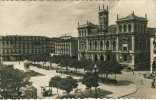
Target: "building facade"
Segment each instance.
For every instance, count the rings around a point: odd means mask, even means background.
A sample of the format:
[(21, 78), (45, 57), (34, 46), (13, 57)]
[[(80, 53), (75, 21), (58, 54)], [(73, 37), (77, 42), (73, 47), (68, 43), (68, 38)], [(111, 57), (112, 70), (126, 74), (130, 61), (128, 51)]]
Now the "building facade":
[(24, 36), (12, 35), (8, 36), (10, 35), (6, 36), (0, 36), (0, 49), (1, 47), (0, 52), (1, 60), (6, 61), (15, 61), (24, 60), (28, 58), (29, 56), (36, 55), (49, 55), (50, 51), (50, 47), (49, 47), (50, 45), (49, 38), (42, 36)]
[(55, 41), (55, 55), (68, 55), (74, 58), (77, 58), (78, 47), (77, 38), (71, 37), (72, 36), (68, 36), (64, 35), (66, 36), (62, 36), (56, 40)]
[[(153, 68), (156, 68), (156, 34), (156, 29), (152, 28), (154, 29), (151, 29), (150, 34), (151, 32), (150, 39), (150, 72), (153, 73)], [(155, 34), (153, 34), (151, 33), (155, 33)]]
[(150, 65), (150, 35), (148, 34), (147, 21), (148, 23), (147, 16), (145, 13), (145, 17), (139, 17), (134, 14), (134, 12), (127, 16), (128, 17), (120, 18), (117, 14), (117, 20), (115, 25), (110, 25), (109, 27), (109, 16), (108, 5), (106, 9), (105, 10), (104, 5), (102, 9), (99, 8), (98, 16), (99, 20), (99, 25), (96, 25), (92, 23), (87, 21), (87, 23), (82, 25), (81, 26), (78, 22), (78, 59), (84, 58), (95, 61), (99, 60), (103, 61), (107, 59), (107, 60), (116, 59), (119, 63), (123, 65), (128, 66), (135, 70), (142, 68), (149, 67)]
[(55, 41), (58, 39), (56, 38), (50, 38), (50, 53), (53, 54), (55, 53)]

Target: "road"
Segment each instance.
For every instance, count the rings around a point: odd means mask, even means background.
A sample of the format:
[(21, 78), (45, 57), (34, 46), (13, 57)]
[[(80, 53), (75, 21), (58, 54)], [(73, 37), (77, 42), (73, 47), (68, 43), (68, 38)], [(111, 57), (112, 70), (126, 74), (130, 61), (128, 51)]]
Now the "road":
[[(143, 76), (141, 75), (137, 75), (139, 74), (133, 76), (136, 76), (131, 78), (131, 79), (138, 88), (137, 92), (131, 95), (129, 95), (122, 98), (130, 98), (128, 99), (133, 98), (137, 98), (135, 99), (139, 98), (144, 99), (142, 98), (147, 99), (147, 98), (150, 99), (156, 99), (156, 88), (151, 88), (151, 84), (152, 80), (143, 78)], [(141, 84), (141, 80), (142, 78), (142, 83), (144, 84)]]

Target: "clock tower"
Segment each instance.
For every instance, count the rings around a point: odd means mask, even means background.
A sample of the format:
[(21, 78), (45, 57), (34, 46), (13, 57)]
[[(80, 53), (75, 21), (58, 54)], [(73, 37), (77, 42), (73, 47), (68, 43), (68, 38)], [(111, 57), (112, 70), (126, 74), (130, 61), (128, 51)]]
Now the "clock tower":
[(101, 10), (99, 6), (99, 10), (99, 14), (98, 12), (99, 16), (99, 28), (105, 31), (106, 32), (107, 32), (108, 22), (109, 13), (108, 10), (108, 5), (106, 10), (104, 7), (104, 4), (102, 9)]

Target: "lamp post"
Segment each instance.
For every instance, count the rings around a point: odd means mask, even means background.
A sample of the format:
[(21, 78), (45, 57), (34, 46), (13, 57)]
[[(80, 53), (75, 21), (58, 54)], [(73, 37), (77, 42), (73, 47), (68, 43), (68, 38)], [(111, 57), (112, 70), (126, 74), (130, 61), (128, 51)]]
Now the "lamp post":
[(96, 83), (95, 88), (95, 98), (97, 98), (97, 90), (98, 78), (98, 74), (97, 65), (95, 63), (94, 67), (95, 79)]

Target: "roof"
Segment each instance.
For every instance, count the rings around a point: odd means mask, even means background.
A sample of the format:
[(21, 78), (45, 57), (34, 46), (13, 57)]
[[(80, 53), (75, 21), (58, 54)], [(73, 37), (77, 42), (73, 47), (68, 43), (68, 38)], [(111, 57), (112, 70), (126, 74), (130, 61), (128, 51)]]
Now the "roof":
[(128, 20), (133, 19), (137, 19), (147, 21), (147, 18), (141, 17), (136, 16), (134, 13), (135, 12), (132, 13), (126, 17), (118, 19), (118, 21)]
[(117, 26), (116, 25), (112, 25), (108, 27), (107, 31), (110, 33), (116, 33), (117, 31)]
[(50, 39), (44, 36), (28, 36), (14, 35), (5, 35), (7, 36), (3, 36), (2, 39), (11, 40), (45, 40)]
[[(116, 25), (110, 25), (112, 26), (108, 26), (107, 31), (107, 33), (116, 33), (117, 32), (117, 28)], [(97, 28), (96, 29), (92, 29), (91, 32), (94, 36), (95, 35), (99, 32), (98, 31), (102, 30), (101, 31), (104, 29)]]
[(98, 25), (96, 25), (91, 22), (87, 22), (86, 24), (80, 25), (79, 24), (78, 28), (89, 27), (98, 27)]
[(147, 33), (151, 35), (155, 35), (156, 31), (156, 28), (147, 28)]

